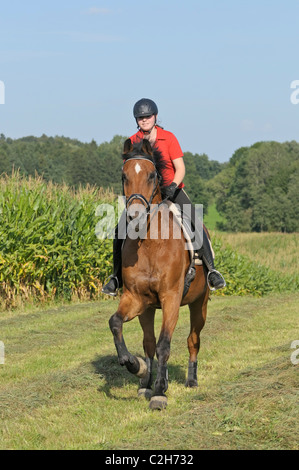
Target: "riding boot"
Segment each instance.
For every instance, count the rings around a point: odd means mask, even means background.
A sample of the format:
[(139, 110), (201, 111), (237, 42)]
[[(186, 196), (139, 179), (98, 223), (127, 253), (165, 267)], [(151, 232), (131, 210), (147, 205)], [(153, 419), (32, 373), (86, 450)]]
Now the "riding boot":
[(199, 251), (199, 256), (203, 261), (205, 265), (208, 270), (207, 280), (210, 290), (217, 290), (225, 287), (226, 283), (221, 273), (216, 270), (214, 266), (214, 262), (210, 243), (207, 235), (204, 229), (203, 231), (203, 240), (201, 249)]
[(122, 246), (123, 240), (117, 238), (118, 231), (116, 227), (115, 236), (113, 243), (113, 274), (109, 277), (109, 281), (104, 285), (102, 289), (102, 293), (113, 296), (116, 296), (119, 288), (122, 287)]

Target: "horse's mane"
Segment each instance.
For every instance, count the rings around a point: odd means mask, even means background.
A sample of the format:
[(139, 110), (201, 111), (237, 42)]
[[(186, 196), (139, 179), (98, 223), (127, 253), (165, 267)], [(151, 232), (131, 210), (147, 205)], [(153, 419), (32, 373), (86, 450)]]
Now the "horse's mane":
[(157, 147), (151, 145), (147, 139), (141, 139), (134, 143), (129, 139), (127, 139), (124, 144), (124, 152), (122, 156), (124, 162), (130, 159), (138, 158), (140, 156), (152, 161), (155, 166), (157, 172), (159, 176), (161, 186), (165, 185), (164, 184), (163, 176), (163, 171), (166, 167), (166, 163), (161, 153)]

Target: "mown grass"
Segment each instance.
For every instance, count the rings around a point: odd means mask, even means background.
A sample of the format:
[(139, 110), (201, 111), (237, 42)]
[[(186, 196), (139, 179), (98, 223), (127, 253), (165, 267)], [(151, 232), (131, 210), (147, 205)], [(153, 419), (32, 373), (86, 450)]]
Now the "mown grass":
[[(184, 386), (188, 355), (186, 343), (189, 327), (188, 309), (183, 307), (173, 339), (169, 368), (168, 408), (162, 412), (150, 412), (147, 402), (137, 398), (138, 380), (118, 365), (111, 333), (108, 327), (108, 319), (116, 309), (117, 301), (88, 302), (28, 311), (2, 312), (0, 318), (0, 340), (4, 341), (6, 349), (5, 364), (0, 366), (0, 449), (7, 449), (190, 449), (298, 449), (298, 367), (290, 362), (292, 340), (299, 339), (297, 314), (298, 310), (299, 294), (276, 295), (261, 298), (247, 297), (213, 297), (209, 304), (208, 321), (202, 333), (202, 344), (199, 361), (199, 389), (188, 389)], [(133, 353), (142, 355), (142, 339), (139, 323), (136, 319), (125, 326), (125, 336), (128, 347)], [(157, 333), (161, 322), (161, 313), (157, 312)]]

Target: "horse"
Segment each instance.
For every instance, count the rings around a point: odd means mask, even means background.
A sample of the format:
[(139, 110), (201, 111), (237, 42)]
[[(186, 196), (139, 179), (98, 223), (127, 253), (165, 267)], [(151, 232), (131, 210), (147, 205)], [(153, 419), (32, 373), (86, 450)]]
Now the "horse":
[[(179, 237), (174, 235), (173, 215), (163, 203), (162, 194), (161, 167), (163, 160), (158, 150), (152, 147), (147, 139), (133, 145), (129, 138), (124, 144), (122, 178), (126, 208), (127, 222), (135, 222), (135, 228), (143, 223), (147, 237), (127, 237), (122, 248), (122, 267), (123, 289), (117, 310), (110, 318), (109, 325), (113, 336), (119, 363), (140, 379), (138, 394), (150, 399), (149, 409), (165, 409), (167, 405), (168, 373), (167, 363), (170, 356), (171, 339), (176, 326), (179, 315), (180, 306), (188, 305), (190, 312), (190, 333), (187, 339), (189, 359), (186, 387), (197, 387), (197, 358), (200, 347), (200, 333), (206, 321), (209, 290), (203, 264), (195, 267), (196, 273), (188, 291), (184, 296), (184, 285), (185, 277), (190, 265), (190, 256), (185, 247), (185, 238), (181, 231)], [(143, 332), (143, 345), (145, 360), (130, 353), (125, 343), (123, 333), (123, 324), (135, 318), (137, 315)], [(154, 323), (156, 309), (162, 309), (162, 324), (159, 339), (156, 343)], [(158, 237), (149, 237), (151, 225), (157, 217), (159, 216)], [(157, 373), (153, 388), (153, 361), (156, 353), (157, 359)], [(169, 226), (169, 236), (163, 238), (161, 234), (163, 223)], [(151, 210), (152, 207), (158, 207), (159, 211)], [(141, 215), (136, 209), (140, 209)]]

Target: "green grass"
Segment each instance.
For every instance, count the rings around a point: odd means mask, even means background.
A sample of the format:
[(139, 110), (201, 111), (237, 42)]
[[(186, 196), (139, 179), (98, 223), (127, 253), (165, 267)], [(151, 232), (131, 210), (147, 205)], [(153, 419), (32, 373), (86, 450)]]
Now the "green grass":
[(216, 208), (216, 203), (214, 202), (213, 204), (209, 205), (208, 210), (208, 214), (204, 214), (204, 223), (209, 230), (216, 230), (217, 228), (217, 222), (224, 222), (224, 218), (220, 215)]
[[(173, 339), (169, 368), (168, 408), (162, 412), (150, 412), (147, 402), (137, 398), (138, 380), (118, 365), (112, 336), (108, 327), (108, 319), (117, 308), (117, 301), (88, 302), (41, 309), (0, 313), (0, 340), (6, 344), (5, 364), (0, 366), (0, 449), (173, 449), (298, 449), (298, 367), (290, 363), (291, 341), (299, 339), (298, 320), (299, 294), (276, 295), (261, 298), (245, 297), (213, 297), (209, 305), (207, 324), (202, 333), (202, 343), (199, 361), (199, 388), (188, 390), (184, 386), (188, 355), (186, 344), (189, 326), (188, 309), (183, 307)], [(142, 355), (142, 339), (139, 323), (136, 319), (125, 326), (124, 332), (127, 344), (131, 352)], [(157, 313), (157, 333), (161, 322), (161, 313)]]
[(224, 246), (230, 245), (239, 253), (246, 256), (252, 261), (258, 264), (262, 264), (272, 270), (284, 275), (289, 275), (296, 276), (299, 272), (299, 259), (298, 255), (299, 241), (299, 233), (283, 233), (273, 232), (269, 233), (265, 232), (261, 233), (237, 233), (217, 232), (217, 236), (222, 240)]

